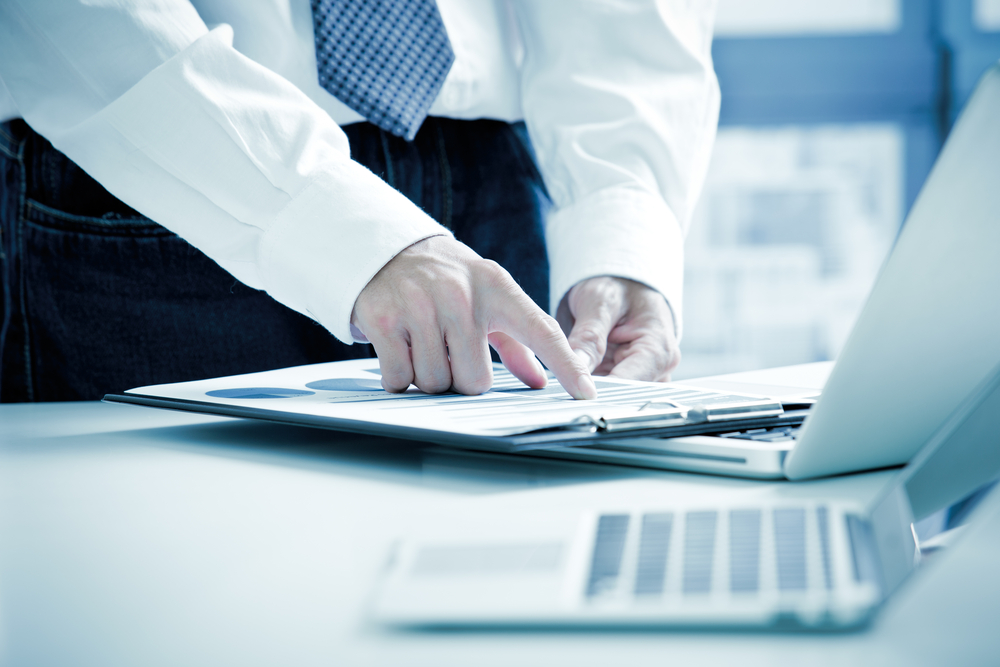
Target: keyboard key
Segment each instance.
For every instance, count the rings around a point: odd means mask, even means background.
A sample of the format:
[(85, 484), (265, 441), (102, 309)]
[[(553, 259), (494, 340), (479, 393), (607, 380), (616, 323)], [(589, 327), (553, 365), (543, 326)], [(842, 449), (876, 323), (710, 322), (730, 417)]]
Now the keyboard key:
[(831, 558), (828, 509), (824, 506), (819, 506), (816, 511), (823, 569), (824, 575), (825, 587), (829, 590), (833, 589)]
[(686, 517), (684, 553), (684, 569), (682, 589), (685, 594), (704, 594), (711, 590), (717, 516), (716, 511), (701, 511), (699, 512), (689, 512)]
[(663, 592), (673, 519), (673, 515), (669, 513), (660, 513), (656, 514), (647, 514), (643, 517), (635, 586), (635, 595), (659, 595)]
[(629, 523), (629, 515), (602, 515), (599, 519), (593, 554), (590, 577), (587, 588), (587, 596), (593, 597), (614, 589), (617, 584)]
[(791, 508), (787, 509), (775, 509), (773, 514), (774, 522), (774, 530), (779, 589), (783, 591), (805, 590), (807, 586), (805, 527), (805, 510), (800, 508)]
[(761, 510), (735, 510), (730, 513), (730, 590), (735, 593), (757, 592), (759, 588)]

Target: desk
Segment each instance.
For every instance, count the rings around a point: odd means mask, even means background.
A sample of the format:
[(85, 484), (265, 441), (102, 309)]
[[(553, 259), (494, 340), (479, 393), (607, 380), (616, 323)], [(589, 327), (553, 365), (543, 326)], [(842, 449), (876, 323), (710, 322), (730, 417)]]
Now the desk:
[(408, 632), (388, 630), (370, 623), (364, 611), (391, 541), (414, 526), (457, 519), (472, 512), (574, 510), (629, 500), (663, 506), (680, 497), (752, 499), (822, 494), (868, 500), (888, 477), (884, 471), (805, 483), (763, 482), (461, 452), (401, 441), (99, 403), (0, 405), (0, 649), (4, 666), (210, 665), (533, 665), (758, 664), (833, 665), (996, 664), (1000, 658), (997, 623), (1000, 618), (1000, 512), (984, 508), (988, 523), (928, 565), (890, 602), (867, 631), (833, 635), (720, 632)]

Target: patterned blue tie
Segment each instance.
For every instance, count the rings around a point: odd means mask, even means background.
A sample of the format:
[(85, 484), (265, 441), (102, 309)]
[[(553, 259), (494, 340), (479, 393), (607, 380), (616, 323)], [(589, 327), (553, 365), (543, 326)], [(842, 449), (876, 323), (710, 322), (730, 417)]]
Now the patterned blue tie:
[(444, 26), (434, 0), (311, 0), (319, 81), (322, 87), (377, 126), (409, 141), (413, 139), (438, 93), (454, 60), (454, 55)]

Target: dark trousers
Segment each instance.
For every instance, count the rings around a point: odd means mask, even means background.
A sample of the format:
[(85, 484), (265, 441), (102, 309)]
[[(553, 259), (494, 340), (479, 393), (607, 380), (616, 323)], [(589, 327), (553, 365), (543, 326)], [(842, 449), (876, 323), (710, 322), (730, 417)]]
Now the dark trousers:
[[(0, 402), (100, 399), (105, 394), (143, 385), (182, 381), (372, 355), (369, 345), (343, 345), (319, 325), (241, 283), (179, 237), (120, 202), (21, 120), (0, 124), (0, 276), (4, 301), (0, 334)], [(548, 272), (542, 221), (548, 201), (522, 128), (497, 121), (458, 121), (430, 117), (410, 144), (366, 123), (346, 126), (353, 158), (372, 170), (482, 255), (500, 262), (544, 310), (548, 308)]]

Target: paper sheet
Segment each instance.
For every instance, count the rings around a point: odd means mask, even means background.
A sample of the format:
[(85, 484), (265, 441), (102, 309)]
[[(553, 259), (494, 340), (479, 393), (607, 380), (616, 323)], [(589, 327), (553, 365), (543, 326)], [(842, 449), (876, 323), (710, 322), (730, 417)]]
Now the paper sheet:
[(423, 393), (414, 387), (398, 395), (381, 389), (378, 359), (365, 359), (304, 366), (191, 382), (142, 387), (129, 390), (127, 394), (282, 412), (440, 431), (473, 436), (508, 436), (551, 428), (573, 428), (592, 429), (603, 423), (649, 417), (668, 422), (682, 423), (690, 408), (717, 405), (748, 404), (759, 402), (761, 397), (718, 393), (689, 386), (599, 378), (594, 378), (600, 395), (595, 401), (574, 401), (553, 378), (545, 389), (530, 389), (498, 364), (494, 366), (493, 389), (479, 396)]

